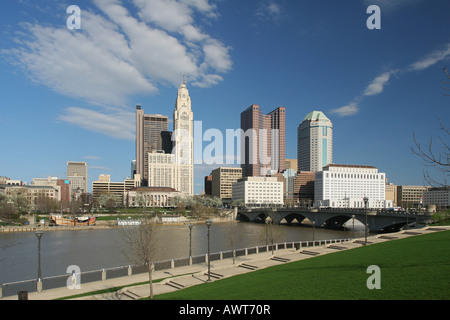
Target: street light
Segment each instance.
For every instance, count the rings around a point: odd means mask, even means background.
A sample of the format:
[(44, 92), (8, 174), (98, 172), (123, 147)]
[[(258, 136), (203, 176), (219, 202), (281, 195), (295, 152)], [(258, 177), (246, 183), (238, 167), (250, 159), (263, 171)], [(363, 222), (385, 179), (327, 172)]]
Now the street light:
[(312, 239), (313, 243), (313, 246), (315, 246), (315, 222), (316, 224), (315, 220), (312, 221), (313, 231)]
[(43, 235), (43, 231), (36, 231), (36, 236), (38, 239), (38, 272), (37, 287), (37, 291), (40, 292), (42, 291), (41, 271), (41, 254), (40, 256), (41, 248), (41, 239)]
[(354, 239), (354, 223), (355, 215), (352, 215), (352, 239)]
[(267, 220), (265, 220), (265, 225), (266, 225), (265, 229), (266, 239), (266, 246), (268, 246), (269, 240), (268, 232), (269, 226), (269, 221)]
[(212, 223), (212, 221), (211, 219), (207, 219), (206, 222), (206, 224), (208, 228), (208, 235), (207, 233), (208, 239), (208, 280), (206, 281), (210, 282), (211, 281), (210, 274), (211, 274), (210, 271), (210, 227)]
[(193, 225), (191, 224), (188, 225), (190, 232), (190, 242), (189, 257), (193, 256), (192, 255), (192, 231)]
[(367, 219), (368, 219), (367, 215), (368, 205), (368, 200), (369, 200), (367, 196), (364, 196), (363, 201), (364, 199), (365, 209), (365, 245), (364, 243), (365, 247), (367, 245), (368, 223)]

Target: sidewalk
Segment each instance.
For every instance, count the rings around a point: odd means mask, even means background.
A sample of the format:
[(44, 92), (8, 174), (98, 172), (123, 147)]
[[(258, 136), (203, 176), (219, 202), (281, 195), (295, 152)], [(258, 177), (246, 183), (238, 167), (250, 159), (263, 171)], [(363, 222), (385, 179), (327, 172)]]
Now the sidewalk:
[[(274, 251), (274, 256), (271, 251), (252, 255), (237, 257), (234, 264), (232, 258), (220, 260), (211, 261), (211, 281), (217, 280), (281, 264), (305, 259), (329, 253), (361, 247), (364, 243), (364, 237), (345, 242), (312, 247), (305, 247), (298, 250), (292, 249), (283, 249)], [(154, 295), (167, 293), (207, 282), (208, 276), (208, 267), (206, 263), (153, 272), (153, 280), (164, 279), (160, 282), (154, 283), (153, 288)], [(81, 290), (70, 290), (66, 287), (29, 293), (28, 300), (49, 300), (101, 290), (121, 286), (125, 286), (148, 281), (148, 273), (112, 279), (104, 281), (81, 284)], [(136, 300), (149, 297), (149, 284), (144, 285), (128, 286), (116, 292), (71, 299), (74, 300)], [(423, 234), (444, 230), (450, 230), (450, 226), (440, 226), (409, 230), (396, 233), (376, 235), (368, 238), (368, 245)], [(17, 300), (17, 296), (10, 296), (0, 300)]]

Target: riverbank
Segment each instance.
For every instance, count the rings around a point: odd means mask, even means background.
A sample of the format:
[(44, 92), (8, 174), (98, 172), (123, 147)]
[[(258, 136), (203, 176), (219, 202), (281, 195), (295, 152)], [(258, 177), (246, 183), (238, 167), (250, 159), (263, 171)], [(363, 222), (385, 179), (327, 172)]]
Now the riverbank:
[[(388, 294), (402, 293), (406, 287), (401, 285), (396, 289), (397, 275), (390, 277), (392, 268), (380, 259), (388, 258), (391, 264), (395, 264), (392, 260), (395, 256), (381, 252), (374, 256), (374, 252), (386, 246), (388, 242), (399, 242), (391, 240), (418, 239), (407, 250), (400, 248), (399, 260), (408, 256), (408, 265), (411, 259), (420, 259), (420, 265), (432, 267), (432, 260), (423, 259), (423, 254), (432, 255), (431, 251), (423, 250), (424, 244), (418, 247), (421, 242), (420, 235), (432, 235), (444, 230), (450, 230), (450, 227), (429, 227), (420, 229), (370, 237), (367, 248), (363, 246), (363, 239), (357, 239), (336, 244), (329, 244), (307, 248), (292, 248), (276, 250), (274, 254), (268, 251), (253, 255), (238, 256), (234, 264), (232, 258), (224, 259), (211, 262), (211, 283), (207, 283), (207, 263), (181, 267), (154, 272), (153, 280), (160, 282), (154, 284), (156, 299), (249, 299), (241, 294), (250, 294), (251, 299), (313, 299), (305, 281), (312, 281), (311, 288), (315, 288), (319, 299), (372, 299), (388, 299)], [(144, 284), (148, 279), (148, 274), (136, 275), (83, 284), (80, 290), (70, 290), (62, 288), (29, 293), (29, 300), (49, 300), (72, 296), (70, 299), (83, 300), (135, 300), (148, 298), (149, 288), (148, 284)], [(363, 259), (365, 268), (372, 264), (377, 264), (381, 267), (382, 290), (368, 290), (365, 285), (369, 275), (363, 270), (355, 269), (355, 259)], [(365, 296), (355, 297), (339, 295), (341, 289), (350, 288), (347, 292), (353, 292), (351, 288), (355, 283), (355, 276), (359, 276), (362, 284), (360, 289), (364, 291)], [(324, 262), (322, 267), (304, 267), (302, 272), (297, 272), (301, 265), (296, 264), (306, 259), (313, 264), (322, 263), (329, 254), (334, 259), (332, 264)], [(334, 291), (330, 291), (314, 282), (324, 275), (328, 275), (332, 280), (328, 284), (335, 284)], [(429, 278), (433, 273), (422, 273), (419, 269), (419, 274), (413, 277), (414, 281), (424, 278), (432, 287), (434, 282)], [(269, 285), (268, 281), (276, 281), (278, 276), (286, 274), (286, 270), (290, 272), (287, 276), (288, 281), (282, 285), (278, 283)], [(409, 271), (401, 279), (408, 288), (412, 285)], [(420, 254), (410, 254), (412, 249), (422, 247)], [(306, 272), (321, 272), (319, 276), (309, 277)], [(404, 267), (394, 266), (399, 273), (404, 272)], [(16, 296), (2, 298), (4, 300), (17, 300)], [(269, 267), (284, 268), (283, 273)], [(345, 271), (345, 263), (349, 264), (350, 272)], [(242, 277), (248, 272), (251, 280)], [(410, 296), (409, 299), (418, 299), (420, 296)], [(350, 279), (339, 281), (344, 276)], [(246, 290), (237, 290), (244, 285)], [(292, 293), (296, 288), (301, 291)], [(394, 296), (399, 300), (403, 296)], [(232, 296), (241, 293), (240, 297)], [(256, 284), (248, 283), (256, 280)], [(440, 282), (448, 286), (448, 282)], [(74, 294), (84, 294), (75, 297)], [(340, 267), (336, 267), (337, 260)], [(259, 272), (266, 272), (262, 276)], [(317, 260), (313, 257), (322, 257)], [(377, 244), (383, 244), (380, 248)], [(350, 254), (351, 259), (346, 258)], [(437, 243), (432, 241), (433, 246)]]
[(368, 246), (357, 245), (357, 241), (319, 248), (311, 248), (310, 252), (317, 252), (314, 258), (303, 260), (298, 259), (302, 252), (278, 255), (279, 265), (243, 275), (236, 276), (206, 285), (201, 285), (156, 296), (157, 300), (210, 300), (269, 300), (448, 300), (450, 270), (448, 266), (450, 259), (448, 248), (450, 237), (450, 227), (427, 228), (371, 237)]

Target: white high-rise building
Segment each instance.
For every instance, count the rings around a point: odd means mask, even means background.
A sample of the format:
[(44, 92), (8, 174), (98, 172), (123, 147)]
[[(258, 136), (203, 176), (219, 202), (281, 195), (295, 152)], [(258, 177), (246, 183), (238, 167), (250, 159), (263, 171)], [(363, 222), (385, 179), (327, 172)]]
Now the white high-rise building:
[(386, 200), (385, 191), (385, 184), (386, 174), (377, 171), (379, 170), (372, 166), (330, 164), (324, 167), (323, 170), (315, 173), (315, 190), (314, 194), (315, 202), (315, 206), (339, 208), (365, 208), (364, 196), (368, 198), (368, 208), (388, 208), (393, 206), (392, 200)]
[(333, 154), (332, 150), (333, 142), (333, 126), (331, 121), (320, 111), (313, 111), (308, 113), (301, 123), (298, 128), (298, 172), (303, 171), (313, 171), (311, 172), (321, 171), (324, 166), (332, 163), (333, 159)]
[(194, 162), (193, 143), (193, 113), (191, 109), (191, 101), (185, 81), (179, 86), (173, 117), (173, 130), (172, 138), (174, 145), (173, 151), (176, 164), (179, 166), (179, 189), (176, 190), (189, 195), (194, 195), (194, 173), (193, 166)]
[(179, 165), (175, 163), (174, 154), (167, 154), (160, 152), (154, 151), (148, 154), (148, 182), (149, 186), (154, 187), (165, 187), (172, 188), (176, 190), (180, 190), (179, 178), (180, 174), (179, 169)]
[[(194, 195), (193, 158), (193, 113), (191, 109), (191, 100), (184, 80), (178, 90), (173, 117), (173, 132), (167, 131), (167, 116), (159, 115), (146, 115), (139, 104), (136, 108), (136, 151), (135, 170), (137, 175), (140, 175), (149, 187), (167, 187), (172, 188), (186, 195)], [(167, 137), (171, 137), (172, 141), (167, 141)], [(166, 147), (167, 142), (171, 145), (170, 148)], [(134, 168), (132, 165), (132, 171), (134, 174)], [(170, 153), (166, 153), (170, 149)]]

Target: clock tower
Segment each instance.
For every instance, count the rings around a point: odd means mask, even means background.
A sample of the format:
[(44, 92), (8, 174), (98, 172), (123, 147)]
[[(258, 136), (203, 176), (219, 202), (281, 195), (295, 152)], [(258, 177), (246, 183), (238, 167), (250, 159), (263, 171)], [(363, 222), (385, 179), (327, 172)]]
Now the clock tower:
[(173, 135), (172, 139), (174, 143), (173, 151), (175, 156), (175, 163), (179, 165), (180, 174), (179, 177), (179, 191), (192, 195), (194, 194), (193, 181), (193, 119), (193, 113), (191, 109), (191, 101), (185, 79), (179, 87), (173, 117)]

